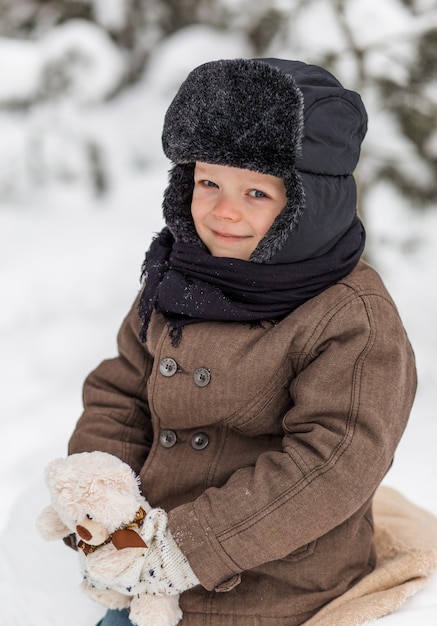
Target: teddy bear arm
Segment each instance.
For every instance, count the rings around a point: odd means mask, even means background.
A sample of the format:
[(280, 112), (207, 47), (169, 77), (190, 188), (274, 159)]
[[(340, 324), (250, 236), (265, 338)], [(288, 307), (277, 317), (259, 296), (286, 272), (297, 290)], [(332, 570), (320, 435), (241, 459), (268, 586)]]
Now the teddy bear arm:
[(90, 598), (98, 602), (109, 609), (125, 609), (129, 608), (131, 600), (130, 596), (122, 594), (114, 590), (96, 587), (84, 581), (81, 584), (83, 590)]
[(36, 526), (43, 538), (47, 540), (56, 540), (61, 539), (71, 534), (71, 530), (65, 525), (52, 505), (48, 505), (40, 514), (37, 519)]
[(159, 595), (139, 594), (132, 597), (129, 616), (130, 621), (136, 626), (176, 626), (182, 618), (182, 612), (179, 606), (179, 595), (173, 595), (169, 596)]

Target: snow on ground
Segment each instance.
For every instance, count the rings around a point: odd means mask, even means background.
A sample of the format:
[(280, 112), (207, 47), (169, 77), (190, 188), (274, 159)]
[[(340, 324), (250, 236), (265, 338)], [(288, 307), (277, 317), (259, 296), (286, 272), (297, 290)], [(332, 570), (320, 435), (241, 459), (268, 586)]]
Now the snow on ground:
[(123, 193), (104, 206), (91, 206), (81, 197), (51, 199), (46, 206), (31, 206), (21, 210), (4, 208), (0, 214), (0, 251), (2, 306), (0, 312), (1, 431), (0, 448), (1, 514), (0, 555), (0, 625), (5, 626), (84, 626), (95, 622), (102, 611), (80, 592), (76, 556), (59, 545), (43, 543), (34, 530), (36, 515), (48, 501), (42, 478), (43, 469), (50, 459), (65, 455), (67, 439), (81, 410), (81, 386), (84, 377), (101, 359), (115, 354), (115, 333), (139, 287), (139, 274), (144, 251), (153, 233), (160, 229), (159, 198), (165, 185), (166, 169), (138, 180), (131, 180)]
[[(0, 206), (0, 370), (1, 392), (0, 481), (0, 625), (10, 626), (92, 626), (102, 614), (102, 609), (80, 592), (76, 555), (57, 543), (45, 543), (37, 534), (33, 522), (48, 499), (42, 480), (43, 468), (52, 458), (65, 455), (67, 440), (81, 411), (81, 385), (86, 374), (103, 359), (115, 355), (115, 334), (138, 290), (141, 262), (152, 235), (162, 227), (160, 214), (161, 196), (166, 184), (167, 164), (158, 153), (159, 127), (154, 117), (139, 129), (134, 123), (145, 101), (147, 114), (164, 113), (141, 85), (120, 106), (95, 115), (96, 130), (113, 150), (113, 187), (106, 199), (94, 199), (85, 184), (57, 185), (53, 180), (37, 193), (23, 192), (20, 201)], [(437, 425), (434, 415), (437, 402), (436, 328), (437, 300), (435, 288), (437, 212), (414, 216), (399, 205), (382, 189), (375, 194), (367, 223), (370, 254), (397, 302), (417, 356), (420, 384), (412, 417), (386, 483), (399, 489), (416, 503), (437, 514), (437, 493), (435, 489)], [(429, 626), (437, 623), (437, 579), (404, 605), (399, 612), (378, 621), (381, 626)], [(168, 98), (178, 77), (166, 71), (171, 61), (160, 55), (149, 82), (157, 81), (163, 100)], [(142, 168), (123, 170), (129, 158), (122, 138), (132, 146), (147, 131), (150, 144)], [(221, 56), (208, 48), (209, 58)], [(190, 66), (204, 60), (193, 57)], [(168, 78), (166, 85), (158, 79), (160, 75)], [(235, 47), (230, 56), (239, 54)]]

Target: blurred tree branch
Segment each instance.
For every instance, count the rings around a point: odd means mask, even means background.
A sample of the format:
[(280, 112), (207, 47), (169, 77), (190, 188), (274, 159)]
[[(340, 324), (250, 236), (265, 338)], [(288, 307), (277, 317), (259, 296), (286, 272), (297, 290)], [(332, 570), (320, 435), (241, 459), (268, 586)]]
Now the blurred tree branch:
[[(371, 109), (371, 124), (381, 113), (387, 116), (398, 148), (365, 142), (358, 177), (363, 208), (369, 192), (379, 181), (388, 183), (415, 208), (437, 206), (437, 2), (424, 3), (417, 0), (393, 0), (391, 8), (398, 6), (399, 14), (407, 25), (406, 30), (380, 39), (376, 37), (363, 39), (361, 25), (352, 19), (351, 2), (347, 0), (208, 0), (119, 0), (106, 5), (104, 0), (0, 0), (0, 37), (37, 39), (58, 25), (77, 18), (93, 22), (106, 31), (123, 55), (125, 66), (118, 85), (108, 97), (115, 97), (142, 77), (151, 53), (157, 44), (184, 28), (197, 24), (203, 24), (245, 39), (254, 56), (275, 56), (278, 50), (294, 58), (302, 58), (330, 69), (349, 87), (358, 91)], [(338, 34), (336, 42), (326, 43), (315, 47), (305, 41), (306, 28), (313, 26), (322, 36), (326, 17)], [(108, 13), (116, 7), (118, 15)], [(365, 10), (367, 4), (362, 0), (361, 9)]]

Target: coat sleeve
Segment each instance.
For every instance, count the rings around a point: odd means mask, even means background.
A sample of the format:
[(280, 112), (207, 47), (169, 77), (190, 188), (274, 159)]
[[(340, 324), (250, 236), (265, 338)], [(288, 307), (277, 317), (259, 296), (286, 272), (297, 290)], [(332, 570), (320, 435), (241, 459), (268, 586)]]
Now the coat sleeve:
[(84, 384), (83, 395), (84, 410), (70, 439), (68, 450), (69, 454), (86, 451), (100, 450), (113, 454), (129, 464), (138, 474), (152, 445), (153, 435), (149, 408), (147, 400), (147, 381), (153, 365), (153, 360), (145, 345), (138, 340), (140, 322), (138, 317), (136, 300), (120, 329), (118, 336), (118, 357), (102, 362), (87, 378)]
[(211, 590), (243, 571), (285, 556), (325, 534), (346, 520), (368, 502), (392, 463), (394, 453), (408, 419), (416, 388), (414, 356), (393, 302), (379, 294), (348, 294), (318, 321), (301, 353), (290, 355), (296, 375), (290, 385), (292, 407), (283, 417), (283, 451), (269, 451), (260, 455), (255, 465), (237, 470), (221, 488), (209, 488), (193, 502), (178, 507), (169, 513), (170, 528), (203, 586)]

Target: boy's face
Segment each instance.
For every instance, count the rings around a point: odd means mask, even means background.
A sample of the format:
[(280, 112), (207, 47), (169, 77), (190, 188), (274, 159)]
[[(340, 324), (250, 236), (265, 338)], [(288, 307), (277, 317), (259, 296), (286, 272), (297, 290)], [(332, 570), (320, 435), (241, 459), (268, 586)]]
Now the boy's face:
[(282, 178), (234, 167), (197, 162), (194, 171), (194, 186), (191, 209), (195, 227), (198, 235), (213, 256), (235, 258), (248, 261), (250, 256), (272, 225), (274, 220), (285, 206), (287, 201), (285, 186)]

